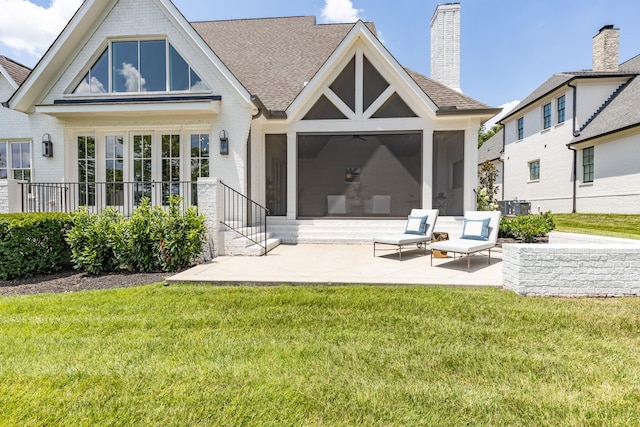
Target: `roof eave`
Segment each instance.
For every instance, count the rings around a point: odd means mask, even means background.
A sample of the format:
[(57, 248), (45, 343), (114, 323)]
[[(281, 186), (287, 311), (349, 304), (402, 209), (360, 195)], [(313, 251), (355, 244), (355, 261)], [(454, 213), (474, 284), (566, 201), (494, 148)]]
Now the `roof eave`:
[[(601, 138), (617, 133), (621, 132), (638, 127), (640, 127), (640, 122), (635, 124), (631, 125), (620, 128), (599, 134), (588, 137), (582, 140), (575, 140), (570, 142), (565, 145), (568, 147), (574, 147)], [(576, 138), (580, 138), (579, 136)]]
[(477, 116), (488, 116), (487, 119), (492, 117), (501, 112), (502, 108), (471, 109), (463, 109), (442, 107), (436, 111), (436, 116), (466, 116), (470, 115)]

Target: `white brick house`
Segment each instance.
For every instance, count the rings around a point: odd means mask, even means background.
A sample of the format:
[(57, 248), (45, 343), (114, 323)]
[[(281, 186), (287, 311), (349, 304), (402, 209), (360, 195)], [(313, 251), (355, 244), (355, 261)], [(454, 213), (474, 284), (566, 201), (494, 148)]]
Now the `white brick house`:
[(588, 213), (640, 213), (640, 110), (636, 107), (640, 102), (640, 55), (620, 64), (618, 58), (618, 29), (605, 25), (593, 39), (593, 70), (556, 73), (529, 95), (500, 122), (504, 125), (504, 178), (503, 199), (529, 201), (533, 212), (553, 211), (559, 213), (577, 212)]
[[(437, 196), (445, 194), (450, 202), (440, 215), (459, 215), (475, 206), (477, 135), (480, 124), (499, 111), (400, 65), (378, 39), (373, 23), (317, 25), (314, 17), (273, 18), (189, 23), (169, 0), (86, 0), (31, 74), (9, 99), (8, 106), (27, 119), (32, 162), (30, 180), (35, 183), (76, 183), (77, 205), (133, 206), (145, 194), (160, 200), (174, 190), (194, 204), (196, 195), (178, 186), (179, 182), (194, 182), (200, 177), (214, 177), (269, 208), (271, 215), (286, 219), (338, 217), (403, 217), (413, 208), (430, 208)], [(53, 155), (46, 157), (40, 146), (45, 133), (51, 137)], [(147, 191), (151, 182), (163, 189), (158, 195)]]

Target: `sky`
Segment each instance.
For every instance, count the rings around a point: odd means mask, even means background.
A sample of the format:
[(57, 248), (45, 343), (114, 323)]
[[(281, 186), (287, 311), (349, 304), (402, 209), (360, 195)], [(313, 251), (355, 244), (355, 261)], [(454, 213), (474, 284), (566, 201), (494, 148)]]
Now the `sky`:
[[(620, 29), (620, 62), (640, 54), (640, 0), (461, 0), (461, 88), (465, 94), (494, 107), (516, 104), (554, 73), (591, 68), (592, 39), (601, 27), (611, 24)], [(318, 23), (353, 22), (358, 19), (375, 22), (379, 37), (395, 58), (404, 66), (430, 76), (430, 21), (437, 5), (452, 0), (235, 0), (231, 1), (193, 0), (172, 0), (188, 21), (195, 21), (309, 15), (316, 16)], [(0, 0), (0, 53), (30, 67), (34, 66), (57, 36), (83, 0)]]

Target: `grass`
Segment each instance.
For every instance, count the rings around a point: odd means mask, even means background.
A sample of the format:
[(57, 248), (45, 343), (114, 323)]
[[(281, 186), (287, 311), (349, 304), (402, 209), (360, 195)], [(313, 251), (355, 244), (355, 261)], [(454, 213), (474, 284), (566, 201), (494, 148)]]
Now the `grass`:
[(636, 239), (640, 239), (640, 215), (608, 214), (552, 214), (556, 225), (556, 230), (564, 232), (588, 234)]
[(57, 295), (0, 298), (0, 425), (31, 426), (66, 425), (81, 426), (182, 425), (333, 426), (380, 425), (391, 426), (450, 425), (571, 426), (640, 425), (640, 299), (570, 299), (522, 298), (504, 290), (430, 287), (261, 287), (155, 286)]

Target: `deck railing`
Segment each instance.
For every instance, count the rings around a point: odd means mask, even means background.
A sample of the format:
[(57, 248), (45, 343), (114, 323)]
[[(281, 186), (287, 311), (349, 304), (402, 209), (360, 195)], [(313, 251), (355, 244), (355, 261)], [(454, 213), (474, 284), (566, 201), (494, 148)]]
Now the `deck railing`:
[(168, 206), (170, 196), (177, 195), (182, 198), (182, 210), (191, 205), (197, 205), (197, 186), (195, 182), (187, 181), (174, 181), (168, 182), (153, 181), (149, 182), (127, 182), (63, 183), (20, 183), (21, 189), (21, 212), (72, 212), (86, 206), (91, 212), (100, 213), (107, 207), (113, 207), (125, 215), (130, 216), (137, 205), (146, 197), (150, 199), (153, 205)]

